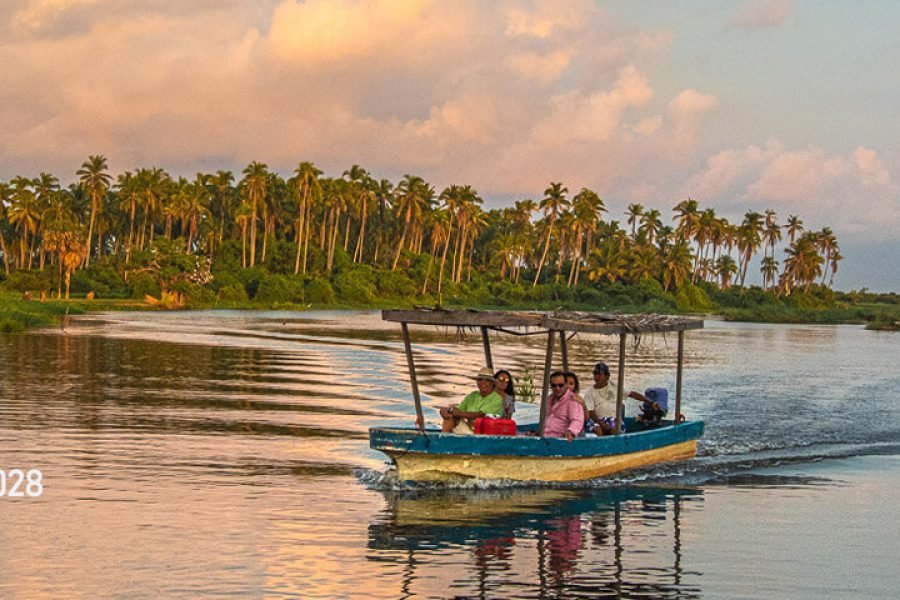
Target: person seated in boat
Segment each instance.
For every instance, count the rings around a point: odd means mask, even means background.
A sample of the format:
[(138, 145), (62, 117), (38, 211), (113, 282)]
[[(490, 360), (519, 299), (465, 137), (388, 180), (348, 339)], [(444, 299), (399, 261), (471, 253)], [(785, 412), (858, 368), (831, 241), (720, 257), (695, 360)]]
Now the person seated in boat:
[(588, 413), (587, 431), (601, 436), (620, 433), (616, 426), (616, 387), (610, 383), (610, 371), (605, 362), (600, 361), (596, 363), (593, 369), (594, 384), (587, 391), (584, 398)]
[(500, 369), (494, 373), (495, 385), (495, 390), (501, 397), (503, 401), (503, 410), (502, 417), (505, 419), (512, 419), (515, 412), (515, 388), (514, 381), (510, 372), (504, 369)]
[(648, 388), (643, 395), (636, 391), (630, 391), (629, 397), (637, 400), (642, 403), (640, 408), (641, 412), (636, 418), (636, 420), (646, 426), (658, 426), (667, 413), (667, 404), (665, 396), (665, 390), (660, 388)]
[(442, 432), (448, 432), (470, 434), (474, 433), (474, 420), (486, 416), (499, 416), (503, 414), (503, 399), (495, 390), (495, 379), (491, 369), (483, 368), (473, 378), (476, 382), (478, 390), (467, 395), (461, 403), (440, 409), (440, 414), (443, 419)]
[(543, 436), (548, 437), (564, 437), (570, 442), (583, 431), (584, 423), (584, 412), (581, 404), (576, 401), (572, 392), (567, 386), (565, 374), (561, 371), (555, 371), (550, 376), (550, 384), (551, 390)]
[(564, 374), (566, 378), (566, 382), (568, 389), (572, 391), (575, 399), (582, 407), (584, 411), (585, 420), (589, 419), (588, 411), (584, 400), (579, 393), (580, 389), (580, 383), (576, 374), (571, 371), (565, 371)]

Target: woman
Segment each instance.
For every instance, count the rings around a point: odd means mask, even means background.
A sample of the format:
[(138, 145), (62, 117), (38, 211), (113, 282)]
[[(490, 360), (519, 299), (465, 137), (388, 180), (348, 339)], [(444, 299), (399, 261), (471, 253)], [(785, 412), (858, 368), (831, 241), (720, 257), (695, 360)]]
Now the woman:
[(512, 419), (515, 411), (515, 390), (513, 378), (508, 370), (500, 369), (494, 374), (495, 384), (495, 392), (499, 394), (503, 400), (503, 419)]
[(579, 391), (580, 386), (578, 376), (573, 372), (567, 370), (564, 374), (567, 387), (573, 394), (574, 398), (582, 407), (584, 411), (585, 422), (590, 418), (584, 399), (580, 396)]

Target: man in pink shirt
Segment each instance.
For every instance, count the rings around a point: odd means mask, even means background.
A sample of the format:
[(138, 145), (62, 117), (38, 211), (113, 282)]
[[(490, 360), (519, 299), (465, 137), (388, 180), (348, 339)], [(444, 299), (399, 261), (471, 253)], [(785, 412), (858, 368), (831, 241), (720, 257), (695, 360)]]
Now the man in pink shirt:
[(584, 411), (582, 405), (576, 401), (573, 394), (567, 387), (564, 373), (555, 370), (550, 377), (551, 392), (544, 432), (544, 437), (564, 437), (570, 442), (582, 432), (584, 425)]

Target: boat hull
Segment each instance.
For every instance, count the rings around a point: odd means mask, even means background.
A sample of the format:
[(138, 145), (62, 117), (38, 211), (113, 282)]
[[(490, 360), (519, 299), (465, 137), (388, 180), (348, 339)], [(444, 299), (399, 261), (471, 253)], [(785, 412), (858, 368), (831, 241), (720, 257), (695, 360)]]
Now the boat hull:
[(469, 436), (436, 432), (421, 433), (411, 429), (371, 429), (370, 446), (387, 454), (396, 466), (401, 481), (456, 481), (474, 478), (528, 481), (565, 482), (598, 478), (628, 470), (665, 462), (689, 459), (696, 455), (697, 441), (703, 430), (703, 422), (690, 422), (621, 435), (595, 438), (579, 438), (571, 442), (561, 439), (520, 436)]

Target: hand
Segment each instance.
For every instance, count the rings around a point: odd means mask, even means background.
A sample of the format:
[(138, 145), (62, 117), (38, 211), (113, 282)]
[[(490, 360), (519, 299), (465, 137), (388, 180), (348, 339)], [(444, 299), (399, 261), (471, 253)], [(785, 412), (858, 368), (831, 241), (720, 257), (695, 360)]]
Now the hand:
[(574, 438), (574, 436), (571, 431), (566, 431), (565, 436), (568, 442), (572, 442)]

